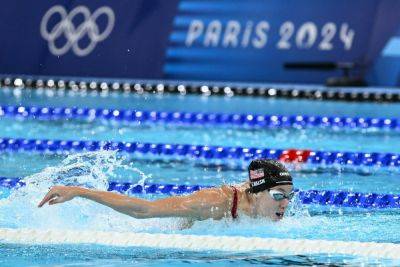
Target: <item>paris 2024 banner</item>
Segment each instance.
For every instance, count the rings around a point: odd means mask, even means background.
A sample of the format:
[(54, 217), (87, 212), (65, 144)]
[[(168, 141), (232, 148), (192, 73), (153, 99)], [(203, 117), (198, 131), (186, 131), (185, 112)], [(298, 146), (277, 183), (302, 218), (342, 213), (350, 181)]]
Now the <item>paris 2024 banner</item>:
[(0, 13), (0, 73), (15, 75), (38, 75), (149, 79), (201, 80), (260, 82), (324, 83), (329, 77), (342, 76), (342, 71), (333, 69), (292, 69), (287, 66), (303, 63), (350, 63), (354, 65), (354, 71), (366, 78), (370, 84), (383, 85), (395, 85), (399, 83), (400, 44), (398, 34), (400, 26), (400, 1), (394, 0), (243, 0), (230, 1), (226, 0), (171, 0), (167, 1), (157, 0), (37, 1), (16, 0), (2, 2)]

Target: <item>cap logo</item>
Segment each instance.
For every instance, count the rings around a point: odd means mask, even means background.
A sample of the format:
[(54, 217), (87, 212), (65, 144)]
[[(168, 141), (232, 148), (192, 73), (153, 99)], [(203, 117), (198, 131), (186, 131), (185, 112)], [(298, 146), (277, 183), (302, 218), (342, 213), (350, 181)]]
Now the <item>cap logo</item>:
[(257, 186), (265, 183), (265, 179), (262, 179), (257, 181), (251, 182), (251, 184), (254, 188), (255, 187)]
[(254, 170), (250, 170), (250, 180), (258, 179), (264, 177), (264, 169), (258, 169)]
[(291, 175), (287, 172), (281, 172), (280, 171), (279, 176), (289, 176)]

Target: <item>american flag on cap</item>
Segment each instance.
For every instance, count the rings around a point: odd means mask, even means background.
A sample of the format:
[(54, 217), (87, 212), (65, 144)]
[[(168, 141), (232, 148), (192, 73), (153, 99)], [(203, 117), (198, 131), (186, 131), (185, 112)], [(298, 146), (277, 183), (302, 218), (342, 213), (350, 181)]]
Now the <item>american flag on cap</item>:
[(255, 170), (250, 170), (250, 180), (254, 180), (259, 179), (264, 177), (264, 169), (257, 169)]

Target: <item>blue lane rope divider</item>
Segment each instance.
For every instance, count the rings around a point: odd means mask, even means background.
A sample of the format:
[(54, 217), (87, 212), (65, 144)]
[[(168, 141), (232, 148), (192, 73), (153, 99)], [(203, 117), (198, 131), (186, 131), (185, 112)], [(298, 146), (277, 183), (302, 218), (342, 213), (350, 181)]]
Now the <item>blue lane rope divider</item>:
[(363, 129), (375, 129), (400, 130), (400, 120), (395, 118), (373, 118), (326, 116), (317, 116), (295, 115), (290, 116), (274, 115), (232, 114), (212, 113), (186, 112), (168, 112), (148, 111), (130, 110), (108, 109), (92, 109), (88, 108), (46, 107), (0, 106), (0, 116), (9, 116), (26, 118), (30, 117), (45, 120), (70, 119), (76, 119), (95, 120), (93, 119), (133, 122), (169, 123), (191, 125), (227, 125), (251, 127), (262, 128), (286, 128), (290, 127), (299, 128), (311, 127)]
[[(298, 197), (303, 204), (331, 205), (331, 206), (348, 207), (375, 208), (400, 208), (400, 195), (388, 194), (363, 193), (339, 191), (319, 190), (314, 190), (302, 191), (296, 190)], [(189, 194), (204, 188), (210, 188), (213, 186), (189, 185), (159, 184), (145, 184), (144, 186), (127, 182), (122, 183), (113, 181), (109, 183), (108, 191), (115, 191), (127, 194), (159, 194), (174, 195)], [(0, 186), (10, 188), (25, 186), (25, 184), (20, 178), (14, 178), (0, 177)]]
[[(125, 142), (90, 141), (56, 140), (0, 138), (0, 151), (31, 151), (57, 153), (89, 151), (108, 150), (114, 150), (131, 154), (134, 153), (180, 157), (197, 158), (208, 160), (243, 160), (247, 161), (257, 158), (268, 158), (280, 160), (289, 163), (306, 163), (328, 165), (369, 166), (400, 167), (400, 154), (388, 153), (341, 152), (298, 150), (294, 149), (288, 150), (264, 148), (266, 149), (235, 147), (209, 146), (181, 144), (159, 144), (147, 143)], [(291, 156), (286, 157), (289, 151)]]

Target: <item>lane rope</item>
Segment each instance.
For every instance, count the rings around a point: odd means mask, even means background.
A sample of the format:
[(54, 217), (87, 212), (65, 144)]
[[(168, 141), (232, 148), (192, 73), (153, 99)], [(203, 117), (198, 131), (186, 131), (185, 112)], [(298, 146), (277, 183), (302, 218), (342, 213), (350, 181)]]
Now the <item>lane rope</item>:
[(111, 91), (141, 94), (174, 94), (185, 95), (190, 94), (206, 96), (216, 95), (229, 97), (238, 96), (244, 96), (274, 98), (324, 100), (361, 102), (400, 102), (400, 94), (394, 90), (387, 89), (383, 90), (369, 89), (363, 88), (359, 90), (352, 88), (328, 88), (319, 86), (309, 87), (295, 85), (287, 86), (265, 86), (260, 84), (250, 85), (230, 85), (198, 83), (194, 82), (190, 83), (179, 83), (171, 81), (164, 81), (160, 82), (150, 81), (145, 82), (119, 81), (113, 81), (101, 79), (91, 80), (84, 80), (44, 78), (4, 77), (0, 78), (0, 87), (43, 89), (60, 90), (58, 91), (68, 90), (80, 92), (85, 92), (89, 91), (96, 92), (107, 92)]
[(228, 251), (235, 252), (268, 251), (278, 252), (286, 254), (337, 254), (350, 255), (362, 257), (375, 258), (400, 259), (400, 244), (387, 243), (345, 241), (294, 239), (263, 238), (253, 237), (229, 236), (194, 235), (172, 234), (158, 234), (122, 232), (86, 231), (58, 230), (11, 229), (7, 228), (0, 228), (0, 243), (23, 244), (71, 244), (75, 245), (90, 244), (123, 247), (144, 247), (162, 249), (172, 249), (202, 251), (207, 250)]
[(212, 146), (181, 144), (144, 143), (128, 142), (90, 141), (64, 140), (28, 139), (0, 138), (0, 151), (31, 151), (57, 153), (108, 150), (113, 150), (123, 152), (130, 154), (134, 153), (178, 157), (184, 157), (196, 159), (213, 160), (243, 160), (247, 161), (258, 158), (269, 158), (279, 160), (285, 163), (306, 163), (328, 165), (371, 166), (400, 167), (400, 154), (390, 153), (381, 153), (373, 152), (369, 153), (359, 152), (317, 151), (294, 149), (265, 149), (237, 147)]
[(0, 117), (4, 116), (24, 118), (32, 118), (44, 120), (73, 119), (82, 119), (91, 121), (96, 119), (110, 121), (163, 123), (191, 125), (227, 125), (257, 128), (286, 128), (290, 127), (297, 128), (315, 127), (328, 128), (372, 129), (400, 130), (400, 121), (395, 118), (370, 118), (356, 117), (318, 116), (294, 115), (293, 116), (273, 115), (237, 114), (208, 113), (194, 112), (166, 112), (113, 109), (104, 109), (57, 107), (13, 106), (0, 106)]
[[(303, 191), (295, 190), (298, 198), (302, 204), (309, 204), (326, 205), (340, 207), (381, 208), (400, 208), (400, 195), (390, 194), (365, 193), (341, 191), (319, 190), (313, 190)], [(199, 190), (212, 187), (214, 186), (200, 185), (187, 185), (165, 184), (146, 184), (142, 185), (125, 182), (110, 181), (109, 184), (108, 191), (115, 191), (121, 193), (130, 195), (135, 194), (153, 194), (176, 195), (190, 194)], [(0, 186), (10, 188), (17, 188), (26, 185), (20, 178), (14, 178), (0, 177)]]

